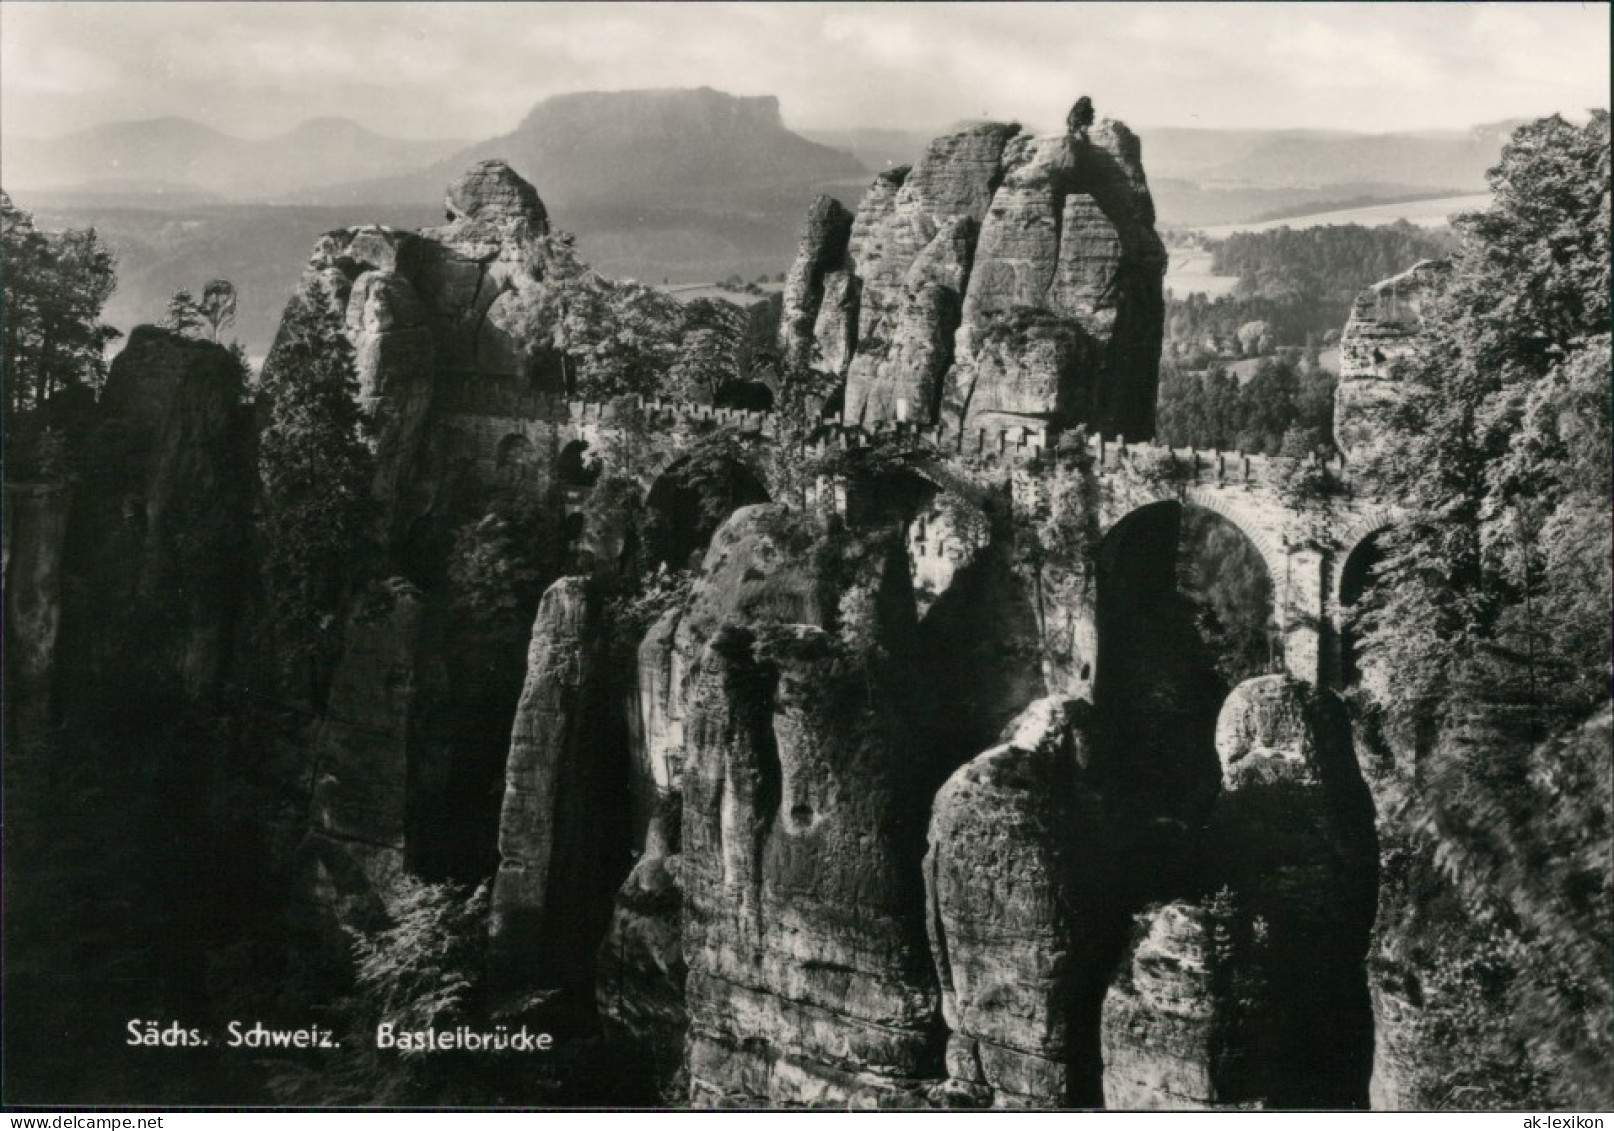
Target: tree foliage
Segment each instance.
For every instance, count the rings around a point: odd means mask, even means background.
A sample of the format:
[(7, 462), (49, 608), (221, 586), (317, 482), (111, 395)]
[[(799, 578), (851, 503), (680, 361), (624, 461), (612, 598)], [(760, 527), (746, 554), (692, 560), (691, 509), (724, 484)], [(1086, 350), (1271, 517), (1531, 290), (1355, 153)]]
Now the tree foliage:
[(364, 439), (353, 353), (325, 292), (316, 284), (290, 306), (280, 339), (265, 363), (262, 388), (267, 404), (258, 460), (260, 495), (258, 522), (266, 597), (282, 660), (293, 667), (330, 658), (338, 645), (344, 608), (364, 578), (376, 507), (371, 492), (373, 461)]
[[(1201, 293), (1168, 297), (1165, 334), (1169, 350), (1199, 368), (1207, 355), (1267, 353), (1274, 346), (1306, 347), (1345, 323), (1356, 295), (1367, 286), (1404, 271), (1418, 261), (1450, 255), (1455, 243), (1449, 232), (1420, 228), (1403, 221), (1382, 227), (1346, 225), (1236, 233), (1210, 244), (1212, 272), (1239, 279), (1232, 294), (1211, 298)], [(1260, 349), (1261, 333), (1246, 343), (1240, 332), (1259, 321), (1271, 345)]]
[(206, 284), (199, 299), (188, 289), (183, 288), (175, 292), (169, 302), (162, 325), (181, 333), (188, 334), (207, 326), (210, 340), (217, 342), (222, 329), (234, 324), (238, 299), (234, 285), (227, 280), (215, 278)]
[(655, 396), (676, 359), (684, 314), (677, 300), (636, 282), (616, 282), (600, 276), (578, 258), (570, 236), (558, 233), (548, 241), (543, 282), (514, 291), (507, 317), (512, 334), (530, 347), (541, 345), (560, 351), (566, 364), (566, 395), (605, 402), (621, 395)]
[(1289, 454), (1293, 451), (1332, 450), (1334, 376), (1317, 366), (1314, 355), (1297, 361), (1285, 356), (1262, 358), (1251, 377), (1241, 385), (1237, 377), (1217, 365), (1196, 373), (1171, 362), (1163, 363), (1157, 419), (1157, 436), (1162, 443), (1177, 447), (1190, 446), (1205, 450), (1237, 450), (1255, 454)]
[(98, 388), (106, 374), (104, 351), (107, 343), (121, 335), (99, 320), (103, 306), (116, 288), (115, 257), (93, 229), (40, 232), (29, 213), (16, 209), (8, 195), (0, 191), (0, 259), (3, 263), (3, 303), (0, 307), (0, 340), (3, 344), (3, 370), (7, 419), (42, 405), (59, 392), (74, 387)]
[(1417, 941), (1405, 958), (1422, 986), (1419, 1085), (1431, 1104), (1600, 1107), (1608, 1103), (1609, 1020), (1608, 849), (1610, 595), (1610, 194), (1609, 117), (1597, 111), (1583, 127), (1552, 116), (1519, 129), (1491, 174), (1493, 207), (1456, 221), (1463, 240), (1443, 291), (1426, 315), (1421, 346), (1398, 370), (1405, 392), (1363, 467), (1404, 505), (1410, 520), (1386, 534), (1386, 556), (1369, 585), (1358, 625), (1364, 632), (1364, 732), (1411, 745), (1417, 787), (1387, 827), (1408, 844), (1405, 869), (1385, 869), (1385, 907), (1402, 900), (1418, 907)]
[(1609, 118), (1600, 110), (1581, 128), (1554, 116), (1519, 129), (1490, 175), (1496, 202), (1486, 211), (1457, 218), (1462, 243), (1446, 285), (1427, 324), (1422, 348), (1402, 369), (1406, 393), (1370, 466), (1413, 516), (1394, 536), (1382, 583), (1372, 589), (1366, 617), (1368, 644), (1397, 676), (1387, 690), (1393, 706), (1409, 710), (1458, 709), (1477, 700), (1511, 697), (1578, 710), (1608, 693), (1610, 571)]

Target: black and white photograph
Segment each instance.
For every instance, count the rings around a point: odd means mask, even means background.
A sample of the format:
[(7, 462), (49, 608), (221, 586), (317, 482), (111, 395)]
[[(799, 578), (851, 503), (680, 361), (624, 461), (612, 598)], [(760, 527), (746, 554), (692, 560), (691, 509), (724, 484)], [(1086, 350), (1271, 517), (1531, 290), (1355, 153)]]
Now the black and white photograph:
[(1515, 1126), (1598, 1127), (1614, 1106), (1614, 414), (1611, 410), (1610, 6), (1590, 3), (46, 2), (0, 2), (0, 342), (3, 346), (3, 1105), (8, 1112), (180, 1112), (754, 1110), (1517, 1113)]

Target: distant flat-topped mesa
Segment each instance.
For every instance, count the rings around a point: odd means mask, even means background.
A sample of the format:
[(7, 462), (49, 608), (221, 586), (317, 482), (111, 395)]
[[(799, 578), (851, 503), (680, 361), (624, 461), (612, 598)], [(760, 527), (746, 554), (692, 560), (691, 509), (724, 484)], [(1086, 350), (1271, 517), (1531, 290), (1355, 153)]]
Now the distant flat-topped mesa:
[(1335, 392), (1335, 443), (1346, 456), (1360, 449), (1380, 430), (1383, 413), (1401, 397), (1401, 386), (1393, 367), (1416, 350), (1427, 308), (1443, 288), (1451, 267), (1446, 260), (1424, 260), (1402, 273), (1365, 288), (1357, 296), (1340, 340), (1340, 373)]
[(780, 345), (788, 360), (844, 376), (846, 420), (867, 423), (894, 419), (930, 423), (946, 420), (966, 430), (1009, 423), (1087, 424), (1100, 433), (1140, 440), (1152, 436), (1163, 322), (1164, 247), (1154, 229), (1154, 208), (1142, 167), (1138, 139), (1121, 123), (1105, 119), (1090, 124), (1090, 114), (1072, 115), (1070, 133), (1028, 136), (1016, 124), (977, 123), (932, 141), (917, 163), (878, 175), (853, 215), (829, 198), (818, 198), (810, 210), (785, 295)]

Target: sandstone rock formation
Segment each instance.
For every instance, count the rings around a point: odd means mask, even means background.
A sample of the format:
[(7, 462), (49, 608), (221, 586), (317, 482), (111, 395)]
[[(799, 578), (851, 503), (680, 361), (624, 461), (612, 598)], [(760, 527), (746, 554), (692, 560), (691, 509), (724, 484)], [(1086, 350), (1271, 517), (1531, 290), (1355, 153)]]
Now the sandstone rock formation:
[(96, 455), (75, 493), (69, 536), (73, 548), (72, 583), (84, 596), (71, 632), (79, 676), (112, 679), (126, 694), (143, 697), (172, 690), (197, 699), (215, 691), (227, 662), (244, 589), (253, 453), (248, 412), (243, 406), (243, 373), (225, 348), (150, 326), (140, 326), (112, 364), (89, 443)]
[(602, 911), (610, 897), (608, 879), (596, 871), (604, 855), (599, 841), (604, 833), (596, 812), (604, 785), (615, 776), (602, 764), (617, 752), (600, 741), (595, 727), (605, 706), (605, 685), (600, 667), (602, 639), (597, 601), (589, 596), (587, 579), (573, 577), (559, 580), (545, 594), (533, 626), (525, 684), (512, 729), (499, 839), (502, 860), (493, 886), (490, 928), (492, 974), (506, 992), (591, 984), (593, 951), (604, 928)]
[(1133, 940), (1104, 1000), (1102, 1018), (1103, 1090), (1105, 1107), (1124, 1109), (1204, 1109), (1217, 1106), (1220, 1062), (1231, 1003), (1219, 992), (1215, 929), (1204, 906), (1194, 902), (1178, 901), (1146, 909), (1137, 916)]
[(1364, 961), (1373, 914), (1376, 860), (1372, 806), (1356, 763), (1343, 706), (1335, 697), (1287, 676), (1265, 676), (1243, 682), (1230, 694), (1217, 723), (1217, 749), (1223, 768), (1223, 792), (1217, 803), (1209, 836), (1219, 878), (1233, 893), (1235, 918), (1261, 922), (1268, 968), (1263, 1015), (1249, 1056), (1259, 1067), (1227, 1099), (1261, 1099), (1270, 1106), (1365, 1106), (1371, 1045)]
[(684, 956), (682, 892), (677, 879), (678, 856), (668, 857), (665, 844), (645, 851), (618, 893), (610, 928), (597, 956), (597, 1003), (606, 1030), (621, 1041), (641, 1071), (647, 1058), (651, 1080), (661, 1095), (678, 1101), (684, 1098), (665, 1091), (675, 1084), (683, 1067), (688, 1019), (685, 1000), (685, 983), (688, 971)]
[(1216, 742), (1224, 780), (1203, 845), (1205, 896), (1148, 907), (1137, 916), (1132, 942), (1102, 1007), (1105, 1104), (1141, 1108), (1366, 1107), (1371, 1045), (1364, 961), (1376, 882), (1372, 810), (1351, 749), (1349, 728), (1340, 702), (1287, 675), (1246, 680), (1229, 695), (1218, 720)]
[[(820, 366), (846, 376), (845, 413), (850, 420), (942, 420), (964, 429), (1018, 420), (1087, 424), (1105, 434), (1143, 440), (1151, 434), (1163, 312), (1161, 283), (1167, 257), (1157, 235), (1137, 140), (1123, 125), (1106, 120), (1078, 133), (1045, 137), (1024, 136), (1014, 124), (982, 123), (933, 141), (917, 164), (877, 176), (858, 207), (842, 263), (827, 262), (818, 204), (808, 219), (792, 278), (849, 280), (836, 294), (855, 292), (856, 319), (823, 302), (815, 328)], [(809, 304), (803, 302), (781, 344), (795, 358), (811, 356), (803, 334)]]
[(946, 1064), (953, 1094), (1002, 1107), (1071, 1105), (1095, 1102), (1096, 1056), (1087, 1039), (1092, 1021), (1083, 1011), (1103, 984), (1100, 960), (1097, 799), (1079, 783), (1089, 712), (1085, 702), (1042, 699), (1031, 705), (1003, 736), (1004, 741), (957, 770), (935, 797), (925, 868), (930, 939), (941, 979), (943, 1014), (950, 1031)]
[[(917, 1103), (925, 1081), (939, 1074), (941, 1053), (935, 984), (925, 948), (919, 858), (927, 794), (898, 693), (889, 693), (878, 655), (901, 653), (912, 627), (912, 601), (899, 543), (882, 536), (851, 552), (849, 577), (801, 544), (825, 537), (812, 519), (766, 505), (742, 508), (716, 533), (677, 628), (662, 627), (641, 651), (641, 668), (679, 653), (681, 740), (672, 787), (682, 798), (676, 873), (682, 887), (691, 1099), (700, 1103), (825, 1105)], [(615, 931), (634, 929), (633, 892), (624, 891)]]
[(313, 784), (309, 834), (302, 848), (306, 887), (317, 908), (344, 926), (364, 925), (384, 906), (392, 879), (406, 867), (406, 836), (412, 755), (418, 748), (416, 729), (423, 675), (421, 594), (410, 584), (397, 579), (354, 610), (345, 631), (343, 653), (331, 683), (326, 711), (316, 730), (313, 745)]
[(62, 552), (67, 530), (70, 495), (63, 485), (6, 485), (4, 502), (4, 550), (0, 576), (4, 576), (4, 606), (8, 704), (13, 696), (29, 699), (48, 711), (61, 621)]
[[(827, 196), (819, 196), (813, 201), (804, 225), (796, 257), (786, 281), (781, 329), (781, 341), (787, 362), (795, 366), (810, 363), (817, 319), (826, 296), (826, 278), (844, 259), (847, 239), (851, 231), (852, 216), (839, 201)], [(844, 293), (844, 282), (839, 289)]]
[(1400, 274), (1364, 289), (1356, 298), (1340, 339), (1340, 371), (1335, 393), (1334, 431), (1336, 444), (1346, 456), (1370, 444), (1380, 429), (1379, 419), (1388, 406), (1398, 401), (1400, 394), (1394, 375), (1394, 365), (1414, 351), (1428, 306), (1443, 287), (1451, 266), (1444, 260), (1424, 260)]

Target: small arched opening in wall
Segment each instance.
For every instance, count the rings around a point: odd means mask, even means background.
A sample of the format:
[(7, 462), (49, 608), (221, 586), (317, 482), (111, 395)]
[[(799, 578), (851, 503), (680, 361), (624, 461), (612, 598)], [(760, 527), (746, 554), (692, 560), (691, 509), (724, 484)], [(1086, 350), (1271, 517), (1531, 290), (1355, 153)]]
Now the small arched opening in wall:
[(1125, 515), (1103, 536), (1095, 553), (1097, 653), (1094, 699), (1104, 733), (1105, 760), (1119, 787), (1162, 814), (1189, 816), (1214, 795), (1220, 772), (1214, 748), (1215, 721), (1228, 691), (1243, 680), (1282, 668), (1282, 647), (1275, 620), (1274, 580), (1258, 544), (1227, 516), (1195, 504), (1168, 500), (1147, 504)]
[(774, 391), (766, 382), (753, 380), (737, 380), (724, 383), (713, 400), (716, 407), (762, 412), (771, 412), (774, 406)]
[(739, 507), (771, 501), (759, 473), (744, 462), (731, 456), (696, 453), (677, 459), (656, 478), (645, 499), (644, 547), (647, 565), (653, 569), (661, 564), (675, 570), (694, 568), (718, 527)]
[(593, 486), (600, 476), (602, 467), (588, 457), (589, 442), (585, 440), (573, 440), (565, 445), (556, 457), (555, 474), (556, 481), (565, 488), (585, 490)]
[(1362, 666), (1361, 635), (1357, 622), (1363, 599), (1377, 578), (1387, 556), (1384, 540), (1384, 530), (1380, 529), (1361, 539), (1343, 558), (1338, 577), (1337, 603), (1339, 612), (1337, 629), (1338, 655), (1336, 670), (1337, 686), (1343, 690), (1361, 685), (1363, 674)]
[(500, 482), (508, 484), (526, 481), (531, 477), (534, 467), (534, 451), (532, 443), (523, 433), (511, 433), (500, 439), (495, 450), (495, 473)]

